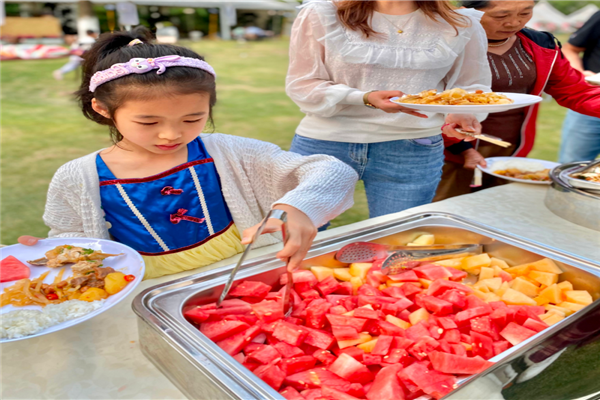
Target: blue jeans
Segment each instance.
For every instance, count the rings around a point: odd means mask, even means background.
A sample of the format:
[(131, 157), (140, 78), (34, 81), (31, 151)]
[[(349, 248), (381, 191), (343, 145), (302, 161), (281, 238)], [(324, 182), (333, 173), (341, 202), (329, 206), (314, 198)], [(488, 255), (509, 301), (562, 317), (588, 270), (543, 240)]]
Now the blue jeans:
[(600, 118), (588, 116), (569, 110), (563, 124), (561, 148), (560, 149), (559, 162), (563, 163), (594, 160), (600, 153)]
[(304, 155), (325, 154), (333, 156), (354, 168), (364, 182), (369, 208), (369, 213), (371, 218), (401, 211), (432, 202), (441, 176), (444, 159), (443, 152), (444, 148), (442, 136), (438, 135), (426, 138), (401, 140), (366, 144), (326, 141), (303, 137), (296, 134), (293, 140), (290, 151)]

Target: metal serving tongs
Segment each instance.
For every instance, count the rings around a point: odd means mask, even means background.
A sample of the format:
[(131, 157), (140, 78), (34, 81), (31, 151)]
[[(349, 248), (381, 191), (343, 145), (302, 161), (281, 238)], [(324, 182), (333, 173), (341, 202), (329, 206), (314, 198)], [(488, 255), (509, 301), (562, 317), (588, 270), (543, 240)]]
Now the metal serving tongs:
[[(228, 294), (235, 279), (236, 274), (246, 258), (254, 244), (260, 236), (270, 218), (278, 219), (283, 222), (282, 232), (284, 240), (284, 246), (286, 241), (287, 217), (287, 213), (282, 210), (270, 210), (269, 212), (262, 222), (255, 234), (251, 243), (246, 248), (236, 265), (232, 271), (228, 280), (217, 302), (217, 307), (219, 307)], [(283, 312), (289, 314), (292, 309), (289, 305), (290, 301), (290, 295), (293, 282), (293, 277), (291, 272), (287, 270), (287, 282), (284, 297)]]
[(394, 252), (402, 251), (407, 257), (431, 257), (435, 255), (451, 255), (455, 253), (473, 251), (474, 247), (480, 245), (468, 244), (445, 244), (421, 246), (397, 246), (373, 243), (369, 242), (356, 242), (345, 246), (338, 251), (335, 256), (336, 260), (346, 264), (357, 263), (371, 263), (378, 259), (386, 259)]
[[(410, 261), (415, 261), (424, 262), (429, 261), (433, 263), (436, 261), (453, 258), (461, 258), (474, 255), (481, 254), (483, 249), (481, 244), (463, 244), (461, 245), (446, 245), (447, 249), (417, 249), (413, 247), (409, 250), (403, 250), (395, 252), (385, 259), (382, 265), (381, 272), (386, 275), (395, 275), (406, 271), (415, 267)], [(453, 249), (448, 247), (454, 246)]]
[(510, 147), (512, 144), (508, 142), (502, 140), (501, 138), (486, 134), (476, 134), (473, 132), (466, 131), (459, 128), (455, 128), (456, 131), (464, 135), (471, 137), (491, 143), (504, 148)]

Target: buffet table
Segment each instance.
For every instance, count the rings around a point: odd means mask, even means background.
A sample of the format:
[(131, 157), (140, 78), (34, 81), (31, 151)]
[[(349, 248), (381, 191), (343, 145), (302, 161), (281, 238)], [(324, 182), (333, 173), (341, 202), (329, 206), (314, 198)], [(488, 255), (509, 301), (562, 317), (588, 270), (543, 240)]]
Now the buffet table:
[[(2, 383), (0, 397), (24, 399), (44, 398), (95, 399), (185, 399), (184, 395), (141, 353), (138, 342), (137, 318), (131, 308), (131, 302), (137, 294), (154, 285), (194, 274), (199, 271), (190, 271), (142, 282), (129, 298), (103, 314), (69, 329), (32, 339), (0, 345)], [(416, 213), (437, 211), (455, 214), (563, 251), (592, 260), (600, 260), (600, 233), (574, 224), (556, 216), (543, 205), (547, 186), (510, 184), (428, 205), (398, 213), (333, 229), (318, 235), (317, 240)], [(281, 247), (276, 245), (255, 250), (253, 256), (263, 255), (277, 250)], [(213, 264), (214, 268), (234, 263), (236, 257)]]

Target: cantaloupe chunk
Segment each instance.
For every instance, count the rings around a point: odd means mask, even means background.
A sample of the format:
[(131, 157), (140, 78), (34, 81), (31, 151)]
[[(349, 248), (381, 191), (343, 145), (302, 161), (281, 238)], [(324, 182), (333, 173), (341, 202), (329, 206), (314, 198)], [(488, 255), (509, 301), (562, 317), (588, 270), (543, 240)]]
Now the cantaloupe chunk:
[(363, 284), (363, 280), (359, 277), (352, 277), (350, 281), (350, 282), (352, 285), (353, 291), (353, 295), (357, 295), (358, 290)]
[(558, 282), (558, 274), (536, 271), (538, 270), (534, 270), (529, 273), (527, 277), (532, 279), (538, 282), (543, 285), (547, 286), (551, 286), (553, 284)]
[(420, 308), (409, 315), (409, 320), (411, 324), (411, 325), (415, 325), (419, 322), (422, 321), (426, 321), (428, 320), (430, 315), (425, 308)]
[(570, 290), (574, 290), (572, 283), (569, 281), (564, 281), (557, 284), (557, 286), (563, 291)]
[(522, 276), (518, 278), (520, 278), (528, 282), (529, 282), (539, 288), (539, 287), (543, 286), (539, 282), (527, 276)]
[(495, 291), (496, 294), (501, 297), (510, 286), (509, 282), (503, 282), (499, 289)]
[(557, 284), (553, 284), (540, 292), (538, 297), (547, 298), (550, 303), (557, 304), (561, 302), (562, 302), (562, 293), (560, 289), (558, 288)]
[(551, 273), (560, 274), (563, 272), (553, 260), (546, 258), (543, 259), (529, 264), (531, 268), (531, 269), (542, 272), (547, 272)]
[(494, 269), (489, 267), (481, 267), (479, 276), (479, 280), (482, 280), (494, 278)]
[(593, 301), (593, 299), (589, 292), (585, 290), (569, 290), (564, 292), (567, 301), (574, 303), (585, 305), (590, 305)]
[(478, 255), (474, 256), (467, 257), (462, 260), (463, 269), (468, 271), (470, 270), (479, 269), (483, 267), (489, 267), (491, 264), (491, 259), (487, 253), (483, 253)]
[(547, 314), (553, 315), (551, 314), (553, 314), (561, 316), (562, 318), (566, 317), (566, 313), (558, 309), (549, 309), (551, 310), (547, 310)]
[(576, 312), (586, 307), (585, 306), (585, 305), (569, 302), (566, 301), (559, 304), (558, 303), (558, 307), (571, 310), (574, 312)]
[(419, 281), (421, 284), (423, 288), (429, 288), (429, 287), (432, 282), (431, 280), (423, 279), (419, 279)]
[(378, 339), (376, 338), (361, 344), (355, 346), (363, 350), (364, 352), (369, 353), (373, 350), (376, 345)]
[(379, 290), (383, 290), (387, 288), (388, 286), (385, 284), (380, 284), (378, 288)]
[(320, 266), (314, 266), (310, 268), (311, 272), (314, 274), (318, 281), (321, 281), (325, 279), (330, 276), (334, 278), (334, 270), (331, 268)]
[(433, 245), (435, 242), (435, 236), (431, 234), (425, 234), (418, 237), (418, 238), (414, 240), (410, 243), (408, 243), (408, 246), (426, 246)]
[(485, 284), (486, 283), (481, 281), (471, 286), (475, 289), (483, 293), (490, 293), (490, 291), (489, 287)]
[(462, 342), (459, 344), (461, 344), (465, 347), (466, 351), (471, 351), (472, 349), (472, 345), (467, 343)]
[(574, 313), (574, 311), (570, 309), (557, 306), (551, 304), (547, 304), (543, 307), (545, 307), (547, 311), (555, 310), (560, 312), (566, 316), (568, 316)]
[(480, 283), (486, 285), (490, 291), (494, 291), (499, 290), (503, 282), (501, 278), (497, 277), (495, 278), (481, 280), (477, 283)]
[(349, 272), (352, 276), (361, 278), (363, 280), (367, 279), (366, 278), (367, 273), (372, 266), (372, 263), (352, 263), (354, 264), (350, 264), (349, 271)]
[(404, 329), (408, 329), (411, 325), (410, 323), (391, 315), (386, 315), (386, 316), (385, 320), (390, 323)]
[(511, 288), (520, 292), (530, 297), (536, 297), (539, 293), (539, 288), (535, 285), (520, 277), (515, 278), (510, 284)]
[(496, 266), (502, 269), (506, 269), (510, 267), (505, 261), (494, 257), (491, 257), (491, 261), (490, 266), (494, 267), (495, 266)]
[(449, 259), (437, 261), (434, 262), (434, 264), (442, 266), (455, 268), (458, 269), (462, 269), (462, 262), (464, 258), (455, 258), (453, 259)]
[(505, 272), (509, 273), (510, 275), (514, 277), (523, 276), (528, 274), (531, 268), (529, 264), (524, 264), (522, 265), (516, 266), (505, 269)]
[(334, 271), (334, 277), (339, 280), (344, 281), (350, 282), (353, 276), (349, 273), (349, 268), (336, 268), (332, 271)]
[(483, 300), (489, 303), (490, 302), (501, 301), (501, 297), (494, 293), (487, 293), (486, 292), (485, 297)]
[(348, 347), (357, 345), (368, 342), (368, 341), (372, 340), (372, 338), (369, 334), (365, 333), (359, 333), (359, 338), (350, 340), (338, 341), (338, 347), (341, 349)]
[(565, 317), (559, 315), (555, 313), (552, 313), (548, 314), (543, 315), (545, 316), (540, 317), (545, 323), (551, 326), (563, 320)]
[(473, 293), (472, 294), (481, 299), (485, 301), (487, 294), (490, 294), (477, 289), (474, 289)]
[(549, 303), (551, 301), (547, 298), (545, 297), (541, 297), (539, 296), (534, 298), (534, 301), (536, 301), (537, 305), (540, 306), (544, 305)]
[(502, 301), (510, 305), (529, 305), (534, 306), (538, 304), (528, 296), (519, 291), (509, 288), (508, 288), (501, 297)]

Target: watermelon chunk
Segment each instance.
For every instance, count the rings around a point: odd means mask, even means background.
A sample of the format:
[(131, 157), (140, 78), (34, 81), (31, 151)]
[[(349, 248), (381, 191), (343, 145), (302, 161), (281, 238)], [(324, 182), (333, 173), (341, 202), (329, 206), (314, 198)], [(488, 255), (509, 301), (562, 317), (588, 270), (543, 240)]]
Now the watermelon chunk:
[(193, 308), (189, 309), (183, 313), (184, 317), (190, 321), (196, 324), (201, 324), (201, 323), (206, 321), (211, 316), (206, 311), (199, 308)]
[(476, 307), (474, 308), (469, 308), (463, 311), (457, 313), (455, 317), (455, 323), (460, 324), (474, 318), (482, 316), (491, 314), (492, 312), (491, 307)]
[(325, 301), (322, 303), (315, 306), (308, 305), (306, 313), (306, 326), (317, 329), (321, 329), (325, 326), (326, 318), (325, 316), (331, 307), (331, 304)]
[(436, 314), (441, 315), (451, 314), (453, 311), (453, 304), (449, 302), (442, 299), (431, 296), (426, 295), (421, 297), (421, 300), (423, 303), (424, 308)]
[(508, 322), (508, 315), (507, 308), (496, 308), (490, 315), (490, 317), (493, 322), (499, 329), (503, 329), (506, 325)]
[(429, 353), (439, 347), (439, 342), (432, 338), (428, 336), (424, 336), (419, 339), (413, 346), (408, 349), (408, 352), (414, 357), (419, 360), (421, 360), (427, 357)]
[(359, 287), (359, 288), (357, 292), (358, 295), (367, 296), (383, 296), (383, 293), (371, 285), (369, 284), (364, 284)]
[(332, 328), (332, 332), (337, 341), (349, 340), (358, 339), (359, 337), (358, 331), (354, 327), (348, 326), (340, 326), (334, 325), (330, 328)]
[(263, 301), (263, 302), (252, 304), (251, 308), (255, 315), (262, 321), (267, 323), (276, 321), (284, 317), (283, 308), (283, 303), (274, 301)]
[(337, 400), (358, 400), (360, 399), (351, 395), (340, 391), (328, 386), (324, 385), (323, 385), (321, 389), (322, 395), (325, 398), (329, 398)]
[(326, 317), (330, 324), (330, 325), (345, 326), (350, 326), (354, 328), (359, 332), (363, 331), (367, 322), (367, 320), (359, 318), (355, 318), (341, 315), (327, 314)]
[(200, 329), (201, 333), (202, 333), (211, 340), (217, 342), (243, 331), (249, 327), (249, 325), (243, 322), (239, 321), (216, 321), (214, 322), (205, 322), (201, 324)]
[(373, 380), (373, 375), (366, 366), (347, 354), (343, 353), (328, 367), (328, 370), (341, 377), (353, 383), (367, 383)]
[(280, 365), (286, 376), (290, 375), (313, 368), (317, 362), (316, 358), (310, 355), (305, 355), (281, 360)]
[(229, 296), (239, 297), (248, 296), (250, 297), (265, 298), (270, 291), (272, 287), (262, 282), (252, 281), (243, 281), (229, 292)]
[(285, 399), (290, 400), (305, 400), (305, 399), (295, 388), (291, 387), (288, 386), (279, 392)]
[(412, 270), (411, 270), (398, 274), (393, 275), (389, 275), (388, 278), (394, 281), (401, 282), (419, 282), (419, 278), (416, 273)]
[(548, 327), (546, 323), (542, 321), (538, 321), (532, 318), (528, 318), (523, 325), (525, 328), (533, 330), (537, 332), (540, 332)]
[(471, 330), (477, 332), (484, 334), (489, 335), (492, 330), (492, 319), (488, 316), (481, 316), (483, 317), (474, 318), (470, 320)]
[(449, 278), (453, 276), (446, 268), (432, 264), (428, 264), (416, 268), (413, 270), (419, 278), (435, 281), (436, 279), (440, 279)]
[[(293, 284), (305, 283), (309, 283), (311, 287), (314, 287), (318, 282), (316, 277), (311, 271), (307, 270), (300, 270), (292, 273)], [(288, 278), (286, 272), (280, 276), (280, 285), (286, 285)]]
[(242, 332), (238, 333), (216, 343), (220, 348), (224, 350), (227, 354), (232, 355), (239, 353), (243, 349), (257, 336), (261, 333), (262, 325), (258, 324), (248, 328)]
[(478, 356), (471, 358), (455, 355), (434, 351), (428, 355), (434, 369), (442, 373), (455, 374), (461, 374), (470, 375), (479, 373), (486, 369), (493, 364)]
[(494, 355), (498, 355), (507, 350), (511, 347), (511, 344), (509, 342), (505, 341), (498, 341), (493, 343)]
[(457, 329), (457, 326), (453, 319), (452, 319), (448, 317), (438, 317), (437, 320), (439, 326), (446, 330), (451, 329)]
[(405, 297), (409, 297), (421, 292), (421, 288), (414, 285), (410, 283), (404, 283), (400, 288)]
[(406, 334), (404, 329), (397, 326), (387, 321), (378, 321), (379, 331), (380, 329), (381, 334), (385, 335), (394, 336), (405, 336)]
[(368, 366), (369, 365), (380, 365), (382, 362), (382, 356), (380, 355), (374, 355), (371, 353), (365, 353), (363, 356), (363, 364)]
[(336, 360), (336, 356), (335, 356), (328, 351), (319, 349), (312, 354), (317, 360), (327, 366), (334, 362)]
[(371, 352), (372, 355), (376, 355), (385, 356), (389, 351), (391, 346), (394, 339), (394, 336), (380, 335), (378, 338), (375, 346)]
[(300, 372), (286, 377), (285, 383), (299, 390), (302, 390), (319, 388), (323, 385), (327, 385), (343, 392), (350, 390), (350, 382), (340, 377), (328, 370), (321, 367), (317, 367), (309, 370)]
[(403, 390), (397, 375), (402, 368), (400, 364), (387, 366), (380, 370), (367, 393), (366, 396), (368, 400), (402, 400), (405, 398)]
[(484, 335), (477, 332), (471, 331), (471, 338), (473, 347), (472, 351), (475, 356), (479, 355), (480, 356), (487, 360), (488, 359), (494, 357), (493, 340), (488, 336)]
[(333, 352), (337, 355), (346, 354), (352, 357), (358, 361), (362, 361), (365, 353), (365, 351), (360, 348), (352, 346), (341, 349), (337, 347)]
[(334, 343), (335, 339), (331, 333), (321, 330), (304, 327), (302, 329), (307, 333), (307, 334), (304, 340), (306, 345), (307, 344), (319, 349), (326, 350), (330, 348)]
[(285, 373), (277, 366), (272, 364), (264, 365), (259, 367), (253, 371), (256, 376), (261, 379), (275, 390), (279, 390), (284, 381), (286, 377)]
[(501, 336), (514, 346), (535, 335), (537, 332), (533, 330), (523, 327), (511, 321), (500, 333), (500, 337)]
[(360, 307), (360, 308), (355, 308), (353, 316), (357, 318), (372, 319), (376, 320), (380, 318), (376, 311), (372, 310), (368, 308)]
[(455, 289), (451, 289), (438, 296), (439, 298), (451, 303), (457, 308), (462, 309), (466, 306), (467, 303), (465, 294)]
[(307, 330), (304, 328), (281, 320), (276, 323), (275, 329), (272, 336), (293, 346), (299, 346), (303, 341), (307, 334)]
[(437, 280), (432, 282), (428, 289), (426, 294), (432, 296), (438, 296), (448, 290), (455, 289), (466, 294), (473, 293), (473, 289), (470, 287), (458, 282), (449, 281), (445, 280)]
[(427, 394), (437, 399), (442, 397), (451, 391), (452, 391), (456, 383), (456, 378), (453, 376), (441, 373), (434, 370), (430, 370), (422, 364), (418, 363), (414, 363), (404, 369), (401, 373), (415, 384)]
[(8, 256), (0, 261), (0, 282), (5, 282), (12, 281), (29, 278), (30, 276), (30, 269), (23, 263), (13, 256)]
[(461, 339), (460, 332), (458, 329), (450, 329), (445, 331), (443, 335), (443, 339), (450, 343), (456, 344), (460, 343)]
[(317, 290), (324, 296), (328, 295), (336, 291), (339, 287), (339, 283), (333, 276), (329, 276), (317, 284)]

